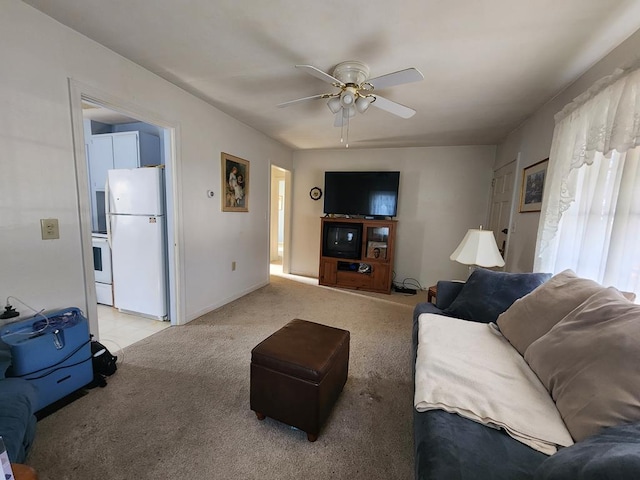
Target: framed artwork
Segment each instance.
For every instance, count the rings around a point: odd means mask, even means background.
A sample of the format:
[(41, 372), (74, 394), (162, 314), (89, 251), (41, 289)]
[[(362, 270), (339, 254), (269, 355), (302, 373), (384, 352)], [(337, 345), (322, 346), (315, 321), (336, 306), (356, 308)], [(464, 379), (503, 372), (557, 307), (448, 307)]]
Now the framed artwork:
[(528, 212), (540, 212), (542, 201), (545, 181), (548, 164), (548, 158), (523, 169), (523, 173), (519, 212), (523, 213)]
[(221, 153), (222, 191), (222, 212), (248, 212), (249, 192), (249, 183), (250, 165), (248, 161), (223, 152)]

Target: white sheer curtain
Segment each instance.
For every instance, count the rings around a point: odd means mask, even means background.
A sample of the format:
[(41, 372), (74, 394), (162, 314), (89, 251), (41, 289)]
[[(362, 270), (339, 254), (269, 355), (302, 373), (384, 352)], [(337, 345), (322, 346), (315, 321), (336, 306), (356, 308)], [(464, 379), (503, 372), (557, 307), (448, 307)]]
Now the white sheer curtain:
[(556, 273), (570, 267), (579, 275), (622, 290), (635, 292), (640, 299), (640, 147), (640, 68), (626, 72), (620, 70), (600, 81), (557, 114), (538, 233), (534, 270)]

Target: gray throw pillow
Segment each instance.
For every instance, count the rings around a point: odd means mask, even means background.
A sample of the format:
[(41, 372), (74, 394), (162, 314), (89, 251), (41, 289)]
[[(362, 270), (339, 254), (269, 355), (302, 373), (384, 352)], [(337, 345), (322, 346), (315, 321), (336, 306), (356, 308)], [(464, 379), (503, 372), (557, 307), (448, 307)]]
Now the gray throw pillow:
[(627, 301), (616, 289), (610, 287), (597, 292), (572, 311), (545, 334), (529, 346), (525, 353), (525, 359), (550, 393), (569, 431), (576, 442), (596, 433), (603, 427), (640, 421), (640, 317), (640, 306)]
[(591, 280), (578, 277), (572, 270), (566, 270), (555, 275), (547, 282), (527, 295), (514, 302), (512, 306), (498, 317), (497, 323), (501, 332), (518, 351), (524, 356), (526, 349), (536, 340), (544, 335), (570, 312), (595, 293), (606, 288)]
[(549, 279), (552, 275), (548, 273), (512, 273), (495, 271), (479, 268), (473, 271), (456, 299), (442, 312), (449, 316), (486, 323), (495, 322), (500, 314), (509, 308), (515, 300), (529, 293)]

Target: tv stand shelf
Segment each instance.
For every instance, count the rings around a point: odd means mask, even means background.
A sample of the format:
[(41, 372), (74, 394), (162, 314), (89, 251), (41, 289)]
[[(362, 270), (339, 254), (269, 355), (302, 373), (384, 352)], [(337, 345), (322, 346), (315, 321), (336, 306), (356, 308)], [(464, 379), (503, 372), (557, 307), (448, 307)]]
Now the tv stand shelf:
[[(319, 284), (329, 286), (377, 292), (389, 294), (391, 290), (393, 267), (396, 220), (363, 219), (359, 218), (340, 218), (322, 217), (321, 222), (321, 245), (319, 275)], [(358, 237), (359, 232), (359, 243), (355, 246), (346, 241), (343, 243), (348, 244), (345, 248), (334, 247), (333, 243), (339, 245), (340, 241), (333, 241), (333, 237), (341, 236), (341, 240), (354, 238)], [(338, 232), (342, 227), (344, 232)]]

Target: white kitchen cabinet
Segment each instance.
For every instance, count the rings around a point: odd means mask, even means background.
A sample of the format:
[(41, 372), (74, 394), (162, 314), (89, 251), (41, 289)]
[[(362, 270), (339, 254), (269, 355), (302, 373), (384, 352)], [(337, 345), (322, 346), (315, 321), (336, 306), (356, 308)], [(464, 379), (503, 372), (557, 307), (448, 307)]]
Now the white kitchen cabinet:
[[(89, 145), (89, 175), (92, 191), (100, 190), (104, 190), (107, 177), (107, 171), (114, 168), (114, 161), (113, 140), (110, 135), (96, 135), (91, 138)], [(134, 163), (133, 167), (138, 166)]]
[(135, 168), (141, 166), (140, 159), (139, 134), (135, 131), (136, 135), (126, 134), (115, 134), (112, 136), (113, 142), (113, 160), (114, 164), (113, 168), (118, 169)]
[(92, 135), (88, 145), (88, 153), (87, 158), (90, 187), (92, 218), (92, 231), (102, 231), (106, 230), (105, 215), (105, 204), (104, 191), (107, 178), (107, 171), (111, 169), (125, 169), (153, 165), (159, 165), (161, 162), (159, 137), (145, 132), (133, 131), (125, 132)]

